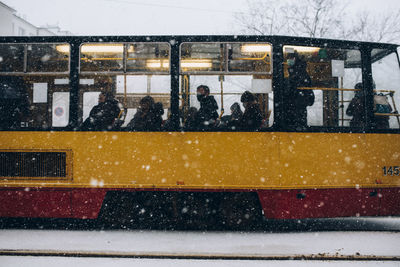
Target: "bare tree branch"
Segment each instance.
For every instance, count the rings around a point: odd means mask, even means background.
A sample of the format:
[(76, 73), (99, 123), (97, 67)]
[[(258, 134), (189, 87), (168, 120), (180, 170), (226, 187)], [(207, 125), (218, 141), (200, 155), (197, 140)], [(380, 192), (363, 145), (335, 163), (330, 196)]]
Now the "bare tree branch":
[(371, 12), (363, 11), (352, 17), (347, 16), (346, 11), (349, 1), (335, 0), (304, 0), (300, 1), (278, 0), (247, 0), (248, 8), (248, 12), (235, 14), (235, 19), (241, 29), (244, 33), (253, 34), (286, 35), (316, 37), (337, 38), (367, 41), (390, 42), (400, 42), (400, 9), (394, 10), (389, 10), (380, 14), (372, 14)]

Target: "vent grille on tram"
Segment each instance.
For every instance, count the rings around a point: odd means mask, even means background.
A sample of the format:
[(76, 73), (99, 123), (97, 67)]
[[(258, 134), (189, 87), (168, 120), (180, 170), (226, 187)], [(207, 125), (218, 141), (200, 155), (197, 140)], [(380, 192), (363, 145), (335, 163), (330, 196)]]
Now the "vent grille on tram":
[(8, 152), (0, 151), (0, 177), (5, 178), (9, 177), (12, 178), (43, 178), (67, 178), (68, 173), (67, 168), (67, 152)]

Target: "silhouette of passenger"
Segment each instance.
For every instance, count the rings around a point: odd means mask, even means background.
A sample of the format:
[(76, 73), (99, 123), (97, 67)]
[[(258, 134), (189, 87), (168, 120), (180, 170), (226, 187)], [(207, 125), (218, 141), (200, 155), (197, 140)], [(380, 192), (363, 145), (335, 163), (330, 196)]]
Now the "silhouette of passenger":
[[(156, 105), (153, 98), (150, 96), (146, 96), (140, 100), (139, 105), (140, 105), (138, 110), (131, 121), (127, 124), (127, 129), (137, 131), (158, 131), (161, 129), (162, 119), (161, 115), (163, 114), (162, 104), (160, 103)], [(161, 104), (161, 108), (160, 105), (158, 105)]]
[(346, 110), (346, 115), (351, 116), (352, 116), (352, 118), (350, 122), (350, 127), (364, 127), (365, 125), (365, 114), (364, 95), (363, 87), (362, 83), (357, 83), (354, 88), (359, 90), (360, 91), (355, 91), (355, 94), (349, 105)]
[(293, 57), (288, 59), (287, 62), (288, 66), (289, 78), (285, 81), (286, 83), (285, 89), (283, 93), (284, 100), (284, 104), (283, 109), (286, 113), (283, 119), (285, 126), (292, 127), (300, 128), (307, 127), (307, 106), (313, 105), (315, 96), (312, 90), (299, 90), (298, 87), (311, 87), (311, 81), (310, 77), (307, 72), (307, 63), (303, 60), (295, 53)]
[(99, 94), (98, 105), (94, 106), (90, 112), (89, 116), (84, 122), (81, 127), (82, 130), (110, 130), (113, 128), (115, 120), (119, 117), (120, 109), (118, 105), (118, 101), (114, 99), (113, 94), (110, 92), (103, 91)]
[(192, 131), (197, 129), (197, 127), (196, 116), (198, 111), (196, 107), (190, 107), (187, 113), (186, 118), (184, 124), (183, 130), (188, 131)]
[(253, 131), (259, 129), (261, 125), (262, 121), (262, 115), (258, 104), (254, 95), (250, 92), (249, 91), (245, 91), (242, 95), (241, 97), (241, 101), (245, 107), (245, 111), (241, 117), (238, 121), (238, 128), (241, 130)]
[(218, 113), (217, 112), (218, 106), (213, 96), (210, 96), (210, 90), (208, 86), (204, 85), (197, 86), (197, 98), (200, 103), (200, 108), (196, 114), (196, 118), (197, 128), (201, 130), (213, 128), (218, 117)]
[(230, 115), (226, 115), (221, 118), (221, 126), (224, 127), (232, 128), (233, 129), (237, 127), (239, 121), (243, 115), (243, 113), (242, 111), (239, 103), (236, 102), (232, 104), (230, 108), (231, 113)]

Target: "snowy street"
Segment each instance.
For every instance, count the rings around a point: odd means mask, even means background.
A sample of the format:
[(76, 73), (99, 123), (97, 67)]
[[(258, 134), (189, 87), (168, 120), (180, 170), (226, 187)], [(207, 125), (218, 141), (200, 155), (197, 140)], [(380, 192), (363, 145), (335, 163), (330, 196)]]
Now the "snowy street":
[[(371, 218), (363, 220), (363, 225), (359, 231), (309, 231), (247, 232), (185, 232), (181, 231), (99, 230), (86, 231), (80, 230), (68, 230), (5, 229), (0, 231), (0, 250), (4, 253), (0, 257), (0, 266), (102, 266), (244, 266), (384, 266), (400, 266), (399, 258), (400, 254), (400, 218)], [(297, 256), (302, 255), (307, 256), (318, 255), (342, 257), (351, 256), (355, 258), (373, 256), (385, 258), (398, 257), (393, 261), (374, 261), (352, 260), (329, 261), (311, 260), (277, 260), (207, 259), (191, 259), (167, 257), (158, 259), (158, 255), (180, 255), (184, 257), (204, 255), (208, 256), (261, 257)], [(44, 252), (78, 252), (98, 254), (105, 253), (131, 255), (127, 257), (69, 257), (5, 256), (4, 251), (17, 250)], [(148, 255), (137, 259), (135, 255)], [(375, 231), (370, 230), (371, 226), (375, 225)]]

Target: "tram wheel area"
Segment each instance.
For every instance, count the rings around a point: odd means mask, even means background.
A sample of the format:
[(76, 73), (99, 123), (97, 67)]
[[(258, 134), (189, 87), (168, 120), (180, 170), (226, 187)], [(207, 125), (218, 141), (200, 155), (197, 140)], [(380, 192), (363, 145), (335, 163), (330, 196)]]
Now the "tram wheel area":
[(250, 230), (258, 228), (262, 223), (263, 219), (262, 210), (256, 193), (252, 192), (211, 192), (177, 192), (165, 191), (145, 192), (141, 191), (137, 192), (128, 192), (112, 191), (107, 193), (100, 213), (98, 221), (102, 228), (112, 228), (145, 229), (190, 230)]

